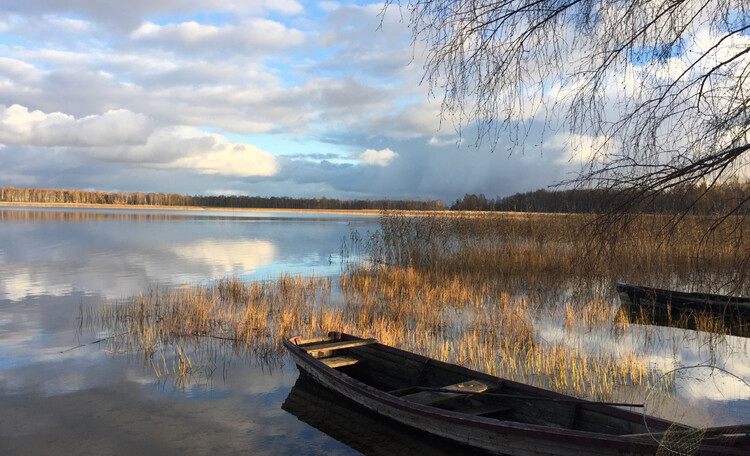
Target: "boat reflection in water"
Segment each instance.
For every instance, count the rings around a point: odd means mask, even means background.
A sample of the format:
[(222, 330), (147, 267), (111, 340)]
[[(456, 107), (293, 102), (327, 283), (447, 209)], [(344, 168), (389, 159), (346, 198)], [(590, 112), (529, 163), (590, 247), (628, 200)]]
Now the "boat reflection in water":
[(712, 332), (719, 332), (740, 337), (750, 337), (750, 298), (713, 294), (684, 292), (633, 285), (619, 282), (615, 284), (621, 303), (621, 308), (632, 322)]
[(321, 386), (302, 372), (281, 408), (295, 416), (301, 421), (358, 451), (366, 455), (379, 456), (390, 456), (395, 454), (426, 455), (464, 455), (477, 454), (476, 450), (471, 451), (450, 441), (397, 424), (383, 418), (339, 394)]

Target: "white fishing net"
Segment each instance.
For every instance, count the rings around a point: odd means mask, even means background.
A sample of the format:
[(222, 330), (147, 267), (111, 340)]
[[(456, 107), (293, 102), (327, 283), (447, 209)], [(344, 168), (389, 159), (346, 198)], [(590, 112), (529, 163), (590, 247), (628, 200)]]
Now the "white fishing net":
[[(662, 375), (651, 389), (644, 404), (644, 420), (650, 434), (659, 444), (657, 455), (667, 456), (696, 454), (702, 445), (731, 446), (741, 433), (747, 432), (750, 421), (750, 384), (741, 378), (723, 369), (714, 366), (700, 365), (675, 369)], [(666, 430), (654, 423), (649, 423), (648, 416), (655, 416), (674, 422)]]

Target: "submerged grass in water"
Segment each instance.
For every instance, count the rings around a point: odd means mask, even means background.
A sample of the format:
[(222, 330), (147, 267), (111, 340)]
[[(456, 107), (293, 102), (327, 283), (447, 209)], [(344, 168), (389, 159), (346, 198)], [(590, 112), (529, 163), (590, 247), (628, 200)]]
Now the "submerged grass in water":
[[(477, 217), (383, 217), (380, 231), (366, 239), (356, 234), (350, 238), (360, 244), (350, 248), (368, 252), (367, 260), (353, 266), (338, 279), (283, 275), (272, 281), (243, 282), (231, 277), (209, 285), (188, 286), (181, 289), (153, 289), (125, 303), (105, 308), (99, 316), (107, 329), (118, 336), (112, 339), (112, 350), (145, 353), (145, 359), (159, 376), (210, 375), (213, 368), (205, 348), (218, 339), (239, 351), (271, 363), (284, 356), (280, 340), (296, 334), (311, 338), (336, 330), (379, 339), (383, 343), (456, 364), (581, 397), (608, 400), (624, 388), (644, 389), (658, 373), (649, 360), (649, 339), (638, 345), (612, 343), (629, 330), (630, 321), (616, 312), (614, 280), (647, 281), (652, 284), (683, 283), (695, 275), (696, 248), (707, 248), (694, 243), (699, 222), (679, 236), (680, 243), (664, 243), (648, 233), (655, 225), (643, 223), (637, 232), (624, 235), (625, 249), (612, 250), (608, 256), (593, 255), (581, 241), (579, 229), (586, 217), (557, 215), (516, 215)], [(727, 264), (716, 260), (705, 268), (717, 278)], [(715, 244), (715, 253), (726, 260), (730, 250)], [(654, 350), (664, 350), (660, 343), (653, 343)], [(721, 345), (714, 334), (709, 342)], [(721, 333), (720, 325), (711, 328)]]

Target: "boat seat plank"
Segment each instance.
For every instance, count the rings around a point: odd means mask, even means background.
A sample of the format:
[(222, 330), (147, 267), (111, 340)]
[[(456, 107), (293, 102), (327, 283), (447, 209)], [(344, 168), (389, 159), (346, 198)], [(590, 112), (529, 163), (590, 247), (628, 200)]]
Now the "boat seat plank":
[(393, 390), (387, 391), (387, 393), (396, 396), (402, 396), (406, 394), (414, 393), (417, 389), (418, 388), (414, 386), (410, 386), (408, 387), (400, 388)]
[(318, 358), (324, 356), (326, 351), (336, 350), (355, 347), (377, 343), (377, 339), (355, 339), (357, 340), (341, 341), (320, 343), (307, 346), (301, 346), (300, 348), (304, 350), (312, 356)]
[(322, 362), (329, 367), (334, 368), (344, 367), (360, 363), (360, 359), (352, 357), (346, 356), (337, 356), (335, 357), (331, 357), (319, 359)]
[(329, 337), (320, 337), (307, 339), (303, 339), (297, 342), (297, 345), (301, 347), (309, 346), (314, 344), (318, 344), (326, 342), (332, 342), (336, 340), (334, 337), (327, 336)]
[(512, 407), (507, 405), (497, 404), (485, 404), (481, 405), (463, 408), (456, 410), (470, 415), (479, 416), (488, 415), (496, 413), (508, 412), (515, 409)]
[(422, 391), (415, 393), (402, 396), (400, 398), (413, 402), (425, 405), (435, 405), (460, 397), (464, 397), (468, 394), (482, 393), (495, 386), (477, 380), (472, 380), (446, 386), (436, 389), (455, 390), (462, 392)]

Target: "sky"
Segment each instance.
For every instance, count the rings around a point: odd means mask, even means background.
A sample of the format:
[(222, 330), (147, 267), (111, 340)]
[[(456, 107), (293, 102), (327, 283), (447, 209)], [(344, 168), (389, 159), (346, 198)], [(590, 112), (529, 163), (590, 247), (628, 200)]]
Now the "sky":
[(449, 203), (469, 192), (497, 197), (547, 187), (576, 171), (563, 152), (562, 141), (529, 139), (524, 149), (511, 152), (501, 143), (493, 152), (487, 144), (475, 146), (470, 128), (459, 136), (452, 122), (440, 118), (440, 103), (422, 83), (424, 51), (412, 43), (407, 12), (392, 6), (383, 16), (379, 3), (278, 0), (141, 0), (110, 2), (87, 0), (3, 0), (0, 15), (0, 186), (63, 188), (110, 191), (172, 192), (195, 195), (225, 194), (356, 199), (439, 199)]

